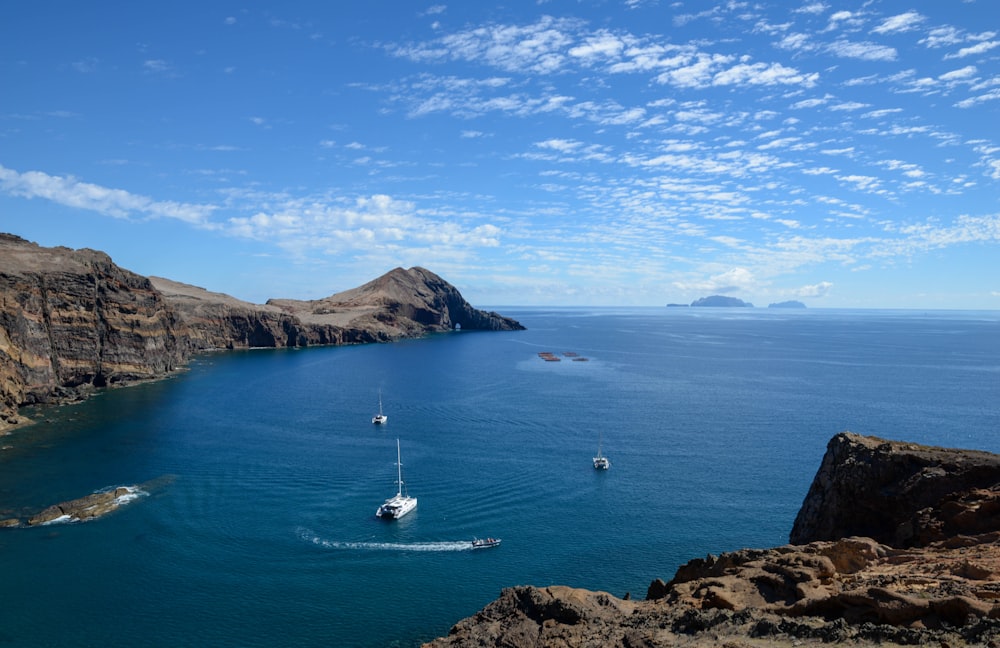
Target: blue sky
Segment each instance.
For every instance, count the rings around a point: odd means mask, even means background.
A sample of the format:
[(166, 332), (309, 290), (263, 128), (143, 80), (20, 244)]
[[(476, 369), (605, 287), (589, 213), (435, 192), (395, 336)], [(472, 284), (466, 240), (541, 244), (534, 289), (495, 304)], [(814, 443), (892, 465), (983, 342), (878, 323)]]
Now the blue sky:
[(424, 266), (454, 284), (473, 305), (661, 305), (722, 293), (757, 304), (797, 299), (812, 307), (1000, 308), (1000, 11), (993, 0), (918, 1), (678, 2), (650, 0), (426, 3), (413, 1), (92, 3), (4, 2), (0, 20), (0, 228), (46, 246), (95, 247), (139, 274), (164, 276), (259, 303), (271, 297), (315, 299), (362, 284), (397, 266)]

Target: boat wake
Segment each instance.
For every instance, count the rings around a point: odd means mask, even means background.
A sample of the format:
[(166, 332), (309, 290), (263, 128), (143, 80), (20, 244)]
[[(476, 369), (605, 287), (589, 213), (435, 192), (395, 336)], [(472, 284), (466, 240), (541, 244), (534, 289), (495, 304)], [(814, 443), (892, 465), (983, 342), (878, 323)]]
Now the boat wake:
[(307, 542), (327, 549), (342, 550), (383, 551), (414, 552), (445, 552), (464, 551), (472, 549), (471, 541), (448, 541), (404, 543), (382, 542), (350, 542), (330, 540), (321, 537), (307, 529), (299, 529), (299, 537)]

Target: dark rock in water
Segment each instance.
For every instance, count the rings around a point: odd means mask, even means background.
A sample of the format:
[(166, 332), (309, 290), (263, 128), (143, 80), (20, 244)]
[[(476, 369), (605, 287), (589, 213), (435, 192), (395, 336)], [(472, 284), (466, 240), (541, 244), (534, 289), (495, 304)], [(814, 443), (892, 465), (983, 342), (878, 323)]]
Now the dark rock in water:
[[(1000, 524), (998, 454), (926, 447), (845, 433), (833, 438), (794, 527), (793, 540), (803, 542), (769, 549), (746, 549), (692, 560), (679, 568), (669, 583), (657, 578), (649, 585), (646, 601), (626, 601), (605, 593), (559, 587), (517, 587), (502, 590), (500, 597), (475, 615), (456, 624), (447, 636), (424, 645), (432, 648), (486, 646), (549, 648), (572, 646), (684, 646), (695, 648), (762, 645), (788, 647), (806, 644), (850, 646), (905, 645), (1000, 646)], [(887, 540), (851, 535), (865, 531)]]
[(807, 308), (805, 304), (799, 301), (793, 300), (769, 304), (768, 308), (798, 308), (802, 309)]
[(694, 307), (753, 307), (753, 303), (745, 302), (737, 298), (719, 295), (715, 295), (696, 300), (690, 304)]
[(48, 507), (42, 511), (28, 518), (26, 525), (35, 526), (63, 521), (79, 522), (92, 520), (106, 515), (116, 510), (136, 497), (139, 492), (137, 487), (128, 487), (122, 486), (112, 490), (96, 493)]
[(251, 304), (223, 294), (161, 278), (146, 278), (119, 267), (103, 252), (42, 247), (10, 234), (0, 234), (0, 429), (27, 422), (18, 412), (20, 405), (80, 400), (98, 388), (163, 377), (183, 366), (193, 353), (201, 350), (261, 347), (292, 347), (383, 342), (453, 330), (523, 330), (515, 320), (471, 307), (453, 286), (424, 268), (396, 269), (363, 286), (318, 301), (272, 300), (266, 305)]

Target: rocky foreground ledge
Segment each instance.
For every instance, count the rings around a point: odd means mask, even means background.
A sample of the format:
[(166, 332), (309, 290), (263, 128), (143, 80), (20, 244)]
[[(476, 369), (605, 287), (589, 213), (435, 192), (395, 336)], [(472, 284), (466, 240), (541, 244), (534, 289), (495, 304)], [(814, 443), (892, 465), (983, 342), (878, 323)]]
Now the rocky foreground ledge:
[(936, 448), (844, 433), (833, 437), (794, 525), (789, 545), (767, 549), (749, 549), (693, 560), (679, 568), (671, 581), (653, 580), (644, 600), (620, 599), (608, 593), (561, 587), (510, 587), (480, 612), (456, 624), (447, 636), (424, 645), (428, 648), (502, 646), (506, 648), (556, 648), (584, 646), (737, 648), (827, 645), (846, 646), (896, 646), (911, 645), (1000, 647), (1000, 456), (983, 452)]

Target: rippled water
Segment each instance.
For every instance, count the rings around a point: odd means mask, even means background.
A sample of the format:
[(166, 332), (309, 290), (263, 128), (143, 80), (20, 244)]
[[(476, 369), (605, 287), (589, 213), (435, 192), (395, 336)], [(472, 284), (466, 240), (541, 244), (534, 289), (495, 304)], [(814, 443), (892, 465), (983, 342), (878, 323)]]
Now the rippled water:
[[(411, 646), (447, 632), (452, 623), (486, 605), (504, 586), (564, 584), (641, 597), (652, 578), (670, 578), (679, 564), (711, 552), (783, 544), (830, 436), (844, 430), (924, 443), (1000, 451), (1000, 314), (993, 312), (882, 312), (683, 309), (501, 310), (529, 327), (518, 333), (456, 333), (389, 345), (218, 353), (199, 357), (187, 372), (166, 381), (106, 392), (83, 404), (37, 412), (45, 421), (1, 439), (0, 510), (18, 515), (115, 485), (141, 485), (148, 494), (99, 522), (0, 531), (0, 645), (65, 646), (282, 645)], [(375, 518), (375, 508), (396, 490), (395, 439), (401, 439), (404, 479), (419, 508), (396, 523)], [(590, 466), (600, 434), (613, 467), (605, 473)], [(471, 551), (472, 537), (503, 537), (496, 549)], [(389, 422), (371, 426), (380, 388)], [(555, 352), (562, 362), (542, 362), (540, 351)]]

